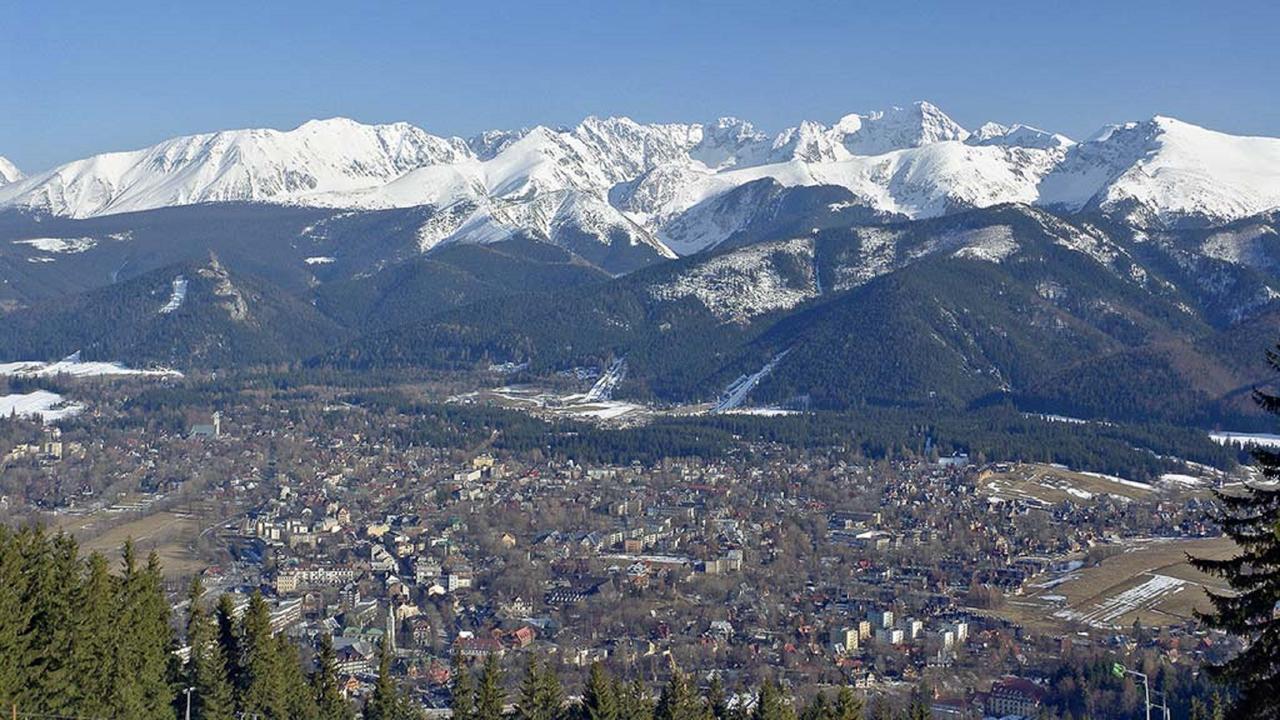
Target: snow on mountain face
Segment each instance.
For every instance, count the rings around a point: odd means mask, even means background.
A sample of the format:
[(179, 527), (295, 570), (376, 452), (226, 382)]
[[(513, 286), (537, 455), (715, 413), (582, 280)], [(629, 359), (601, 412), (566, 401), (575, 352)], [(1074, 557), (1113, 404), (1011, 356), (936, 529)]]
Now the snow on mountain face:
[(24, 177), (22, 173), (11, 161), (0, 155), (0, 185), (4, 185), (18, 181)]
[(344, 119), (309, 122), (291, 131), (261, 130), (228, 131), (173, 139), (144, 150), (106, 154), (74, 162), (0, 189), (0, 205), (12, 205), (77, 218), (206, 202), (231, 201), (295, 201), (313, 193), (358, 190), (385, 183), (419, 166), (436, 163), (451, 163), (472, 156), (463, 140), (438, 138), (407, 124), (368, 126)]
[(1189, 217), (1218, 222), (1250, 216), (1280, 206), (1280, 139), (1232, 136), (1160, 116), (1149, 121), (1109, 127), (1088, 141), (1071, 148), (1063, 162), (1044, 178), (1039, 188), (1040, 204), (1078, 210), (1087, 207), (1128, 212), (1135, 219), (1174, 223)]
[(926, 102), (918, 102), (906, 108), (895, 107), (888, 111), (872, 113), (868, 115), (848, 115), (841, 119), (833, 128), (841, 134), (842, 144), (853, 155), (877, 155), (892, 151), (949, 141), (964, 141), (970, 133), (935, 106)]
[[(814, 245), (812, 239), (802, 238), (787, 241), (759, 244), (708, 259), (667, 282), (654, 284), (648, 288), (650, 296), (659, 300), (676, 300), (688, 297), (695, 298), (724, 321), (745, 322), (759, 315), (778, 310), (791, 309), (820, 293), (813, 267)], [(789, 276), (780, 271), (780, 266), (790, 266), (797, 271)], [(788, 260), (776, 262), (784, 256)]]
[(884, 216), (922, 218), (1009, 202), (1122, 213), (1143, 224), (1172, 224), (1191, 219), (1215, 223), (1251, 215), (1280, 206), (1280, 139), (1234, 137), (1164, 118), (1112, 127), (1083, 143), (1029, 126), (988, 123), (972, 134), (933, 105), (922, 102), (881, 112), (846, 115), (831, 126), (806, 121), (771, 138), (741, 119), (725, 118), (706, 124), (641, 124), (626, 118), (588, 118), (575, 127), (484, 132), (467, 140), (437, 137), (407, 124), (369, 126), (342, 119), (309, 122), (291, 131), (238, 130), (174, 139), (144, 150), (96, 156), (5, 185), (4, 178), (18, 175), (0, 162), (0, 207), (18, 207), (76, 218), (203, 202), (252, 201), (357, 209), (431, 206), (437, 210), (418, 232), (423, 249), (442, 242), (482, 242), (526, 232), (552, 241), (649, 247), (657, 257), (697, 252), (725, 240), (754, 217), (740, 202), (716, 203), (733, 189), (767, 178), (786, 188), (831, 185), (848, 189), (856, 203)]
[(969, 136), (966, 142), (973, 145), (998, 145), (1010, 147), (1020, 147), (1046, 149), (1063, 148), (1076, 144), (1073, 140), (1063, 135), (1020, 124), (1008, 126), (990, 122), (980, 127), (978, 131)]

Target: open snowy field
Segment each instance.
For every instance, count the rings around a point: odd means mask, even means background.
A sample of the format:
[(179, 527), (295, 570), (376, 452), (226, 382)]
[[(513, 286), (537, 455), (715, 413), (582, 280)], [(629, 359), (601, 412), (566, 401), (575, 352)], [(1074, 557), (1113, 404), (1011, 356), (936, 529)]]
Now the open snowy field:
[(116, 362), (82, 361), (69, 358), (57, 362), (27, 361), (0, 363), (0, 376), (43, 377), (72, 376), (77, 377), (119, 376), (182, 377), (182, 372), (165, 368), (153, 369), (133, 369)]
[(1210, 439), (1220, 444), (1227, 445), (1235, 445), (1243, 447), (1256, 446), (1267, 448), (1273, 448), (1280, 447), (1280, 435), (1264, 433), (1249, 433), (1220, 431), (1209, 433)]
[(14, 415), (41, 419), (45, 423), (53, 423), (80, 413), (84, 409), (82, 404), (66, 401), (60, 394), (44, 390), (36, 390), (28, 393), (9, 394), (0, 397), (0, 417), (9, 417)]

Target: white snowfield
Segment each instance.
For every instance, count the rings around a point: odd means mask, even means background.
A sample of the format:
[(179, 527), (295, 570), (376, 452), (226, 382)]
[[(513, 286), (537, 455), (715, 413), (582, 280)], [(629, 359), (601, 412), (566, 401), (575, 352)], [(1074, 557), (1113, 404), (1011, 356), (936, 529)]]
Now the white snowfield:
[(183, 377), (181, 372), (165, 368), (141, 369), (130, 368), (118, 362), (86, 361), (80, 360), (80, 353), (77, 352), (57, 362), (27, 361), (0, 363), (0, 376), (33, 377), (89, 377), (131, 375), (157, 377)]
[(84, 252), (96, 246), (98, 242), (94, 237), (78, 237), (76, 238), (37, 238), (18, 240), (13, 241), (13, 244), (26, 245), (45, 253), (72, 254)]
[[(697, 252), (727, 239), (747, 217), (743, 207), (722, 207), (716, 200), (746, 183), (767, 178), (785, 187), (827, 185), (844, 187), (866, 208), (913, 218), (938, 216), (963, 209), (1015, 202), (1077, 210), (1092, 207), (1125, 211), (1138, 221), (1164, 223), (1192, 217), (1217, 221), (1233, 220), (1280, 207), (1280, 139), (1232, 136), (1163, 117), (1108, 127), (1083, 143), (1028, 126), (988, 123), (972, 134), (927, 101), (901, 108), (845, 116), (830, 126), (808, 121), (770, 137), (742, 120), (727, 118), (704, 124), (640, 124), (626, 118), (588, 118), (574, 128), (487, 132), (468, 140), (435, 136), (408, 124), (366, 125), (342, 118), (309, 122), (293, 130), (234, 130), (172, 139), (146, 149), (98, 155), (24, 178), (0, 163), (0, 207), (18, 207), (78, 218), (206, 202), (244, 201), (364, 209), (431, 205), (441, 210), (419, 232), (423, 249), (442, 242), (491, 242), (523, 229), (554, 238), (557, 233), (580, 230), (604, 243), (644, 244), (667, 256)], [(1002, 247), (986, 250), (998, 258)]]
[(1222, 445), (1233, 445), (1243, 447), (1255, 446), (1270, 449), (1280, 448), (1280, 435), (1263, 433), (1251, 433), (1218, 431), (1209, 433), (1210, 439)]
[(80, 413), (84, 408), (82, 404), (65, 401), (61, 395), (45, 390), (37, 390), (24, 394), (11, 394), (0, 396), (0, 417), (22, 416), (36, 418), (47, 424), (53, 423)]

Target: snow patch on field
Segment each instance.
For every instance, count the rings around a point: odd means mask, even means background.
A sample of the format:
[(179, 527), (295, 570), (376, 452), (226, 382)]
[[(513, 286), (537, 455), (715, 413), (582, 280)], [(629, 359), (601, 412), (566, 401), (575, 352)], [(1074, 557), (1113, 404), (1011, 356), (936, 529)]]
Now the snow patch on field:
[(770, 406), (764, 407), (740, 407), (724, 411), (724, 414), (741, 415), (764, 417), (776, 417), (796, 415), (800, 415), (802, 411)]
[(0, 417), (18, 416), (36, 418), (48, 424), (73, 416), (83, 411), (84, 406), (78, 403), (65, 401), (60, 394), (44, 390), (36, 390), (29, 393), (0, 396)]
[(12, 241), (16, 244), (29, 246), (46, 253), (52, 253), (71, 254), (84, 252), (97, 245), (97, 240), (91, 237), (81, 237), (77, 238), (37, 238)]
[(1080, 471), (1079, 474), (1104, 480), (1139, 490), (1149, 491), (1153, 489), (1150, 485), (1126, 479), (1116, 476), (1093, 472)]
[(1065, 609), (1054, 613), (1055, 617), (1082, 623), (1099, 628), (1113, 627), (1118, 619), (1131, 612), (1141, 609), (1151, 607), (1164, 597), (1181, 592), (1189, 582), (1181, 579), (1157, 574), (1144, 582), (1119, 594), (1102, 599), (1083, 609)]
[(1211, 440), (1223, 445), (1232, 445), (1244, 447), (1253, 446), (1268, 448), (1280, 448), (1280, 435), (1261, 433), (1246, 433), (1222, 431), (1220, 432), (1210, 432), (1209, 436)]
[(1160, 476), (1160, 480), (1164, 483), (1191, 486), (1197, 486), (1202, 485), (1204, 481), (1197, 477), (1189, 475), (1173, 473), (1165, 473)]
[(35, 377), (53, 377), (60, 376), (87, 377), (128, 375), (133, 376), (166, 377), (182, 377), (182, 373), (175, 370), (165, 368), (147, 369), (135, 369), (116, 362), (81, 361), (74, 355), (58, 362), (24, 361), (0, 363), (0, 376)]

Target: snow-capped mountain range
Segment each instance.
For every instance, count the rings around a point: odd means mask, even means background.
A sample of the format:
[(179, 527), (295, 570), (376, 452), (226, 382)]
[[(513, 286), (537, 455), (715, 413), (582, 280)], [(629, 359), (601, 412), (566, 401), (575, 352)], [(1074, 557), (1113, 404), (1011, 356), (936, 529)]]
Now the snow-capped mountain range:
[(75, 219), (191, 204), (235, 201), (368, 210), (425, 206), (435, 208), (417, 232), (423, 250), (444, 242), (491, 242), (522, 232), (563, 244), (588, 242), (646, 248), (668, 258), (714, 246), (736, 232), (733, 190), (758, 180), (786, 187), (834, 186), (848, 190), (857, 205), (886, 218), (926, 218), (1014, 201), (1062, 210), (1115, 212), (1142, 226), (1222, 223), (1280, 207), (1280, 139), (1227, 135), (1164, 117), (1107, 127), (1083, 143), (1029, 126), (988, 123), (971, 133), (930, 103), (919, 102), (904, 108), (846, 116), (829, 126), (807, 121), (771, 137), (741, 119), (725, 118), (708, 124), (641, 124), (626, 118), (588, 118), (575, 127), (486, 132), (470, 139), (437, 137), (409, 124), (366, 125), (345, 119), (312, 121), (292, 130), (236, 130), (178, 138), (141, 150), (98, 155), (26, 177), (0, 157), (0, 209), (13, 208)]

